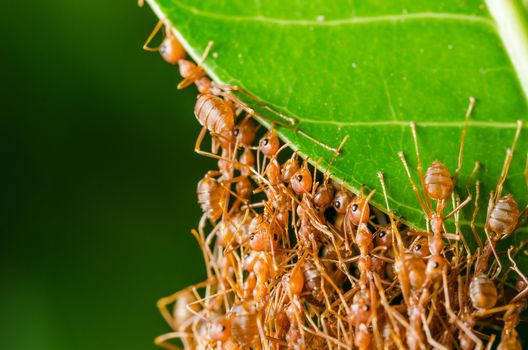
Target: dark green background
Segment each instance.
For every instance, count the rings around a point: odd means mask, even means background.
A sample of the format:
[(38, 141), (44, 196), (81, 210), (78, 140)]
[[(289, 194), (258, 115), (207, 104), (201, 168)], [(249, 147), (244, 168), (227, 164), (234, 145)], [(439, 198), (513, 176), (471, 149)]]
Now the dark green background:
[(157, 312), (155, 300), (203, 278), (201, 253), (189, 231), (201, 216), (195, 194), (195, 183), (214, 162), (195, 155), (192, 148), (199, 129), (192, 112), (195, 90), (176, 91), (179, 76), (177, 69), (164, 63), (158, 54), (141, 51), (143, 42), (157, 21), (149, 7), (139, 9), (133, 1), (28, 1), (27, 2), (10, 1), (0, 9), (1, 52), (0, 57), (0, 204), (0, 350), (91, 349), (154, 349), (153, 338), (168, 329)]

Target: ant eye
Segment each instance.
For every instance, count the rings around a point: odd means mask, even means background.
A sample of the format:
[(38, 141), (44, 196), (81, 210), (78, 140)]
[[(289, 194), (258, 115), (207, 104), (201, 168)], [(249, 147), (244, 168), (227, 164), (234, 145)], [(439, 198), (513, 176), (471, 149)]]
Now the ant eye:
[(253, 240), (255, 236), (253, 233), (251, 234), (250, 235), (250, 240)]
[(358, 206), (357, 204), (353, 204), (352, 209), (354, 212), (357, 210)]
[(303, 177), (302, 175), (298, 175), (297, 178), (297, 179), (299, 182), (302, 181)]
[(369, 311), (370, 307), (367, 305), (365, 305), (364, 309), (365, 311)]
[(234, 130), (234, 135), (237, 136), (239, 135), (239, 129), (237, 128), (235, 129)]
[(386, 234), (386, 232), (385, 231), (381, 231), (379, 235), (380, 238), (383, 238)]
[(341, 204), (340, 201), (336, 201), (335, 203), (335, 207), (338, 208), (340, 208)]
[(420, 244), (416, 244), (415, 249), (414, 247), (415, 251), (417, 251), (421, 250), (421, 245)]
[(435, 269), (439, 267), (439, 263), (438, 262), (434, 262), (434, 267)]
[(226, 328), (223, 324), (220, 328), (222, 332), (225, 331)]
[(277, 234), (273, 234), (275, 235), (273, 236), (274, 240), (278, 240), (278, 235)]
[(269, 138), (268, 140), (267, 138), (263, 140), (263, 145), (265, 145), (265, 146), (269, 144)]

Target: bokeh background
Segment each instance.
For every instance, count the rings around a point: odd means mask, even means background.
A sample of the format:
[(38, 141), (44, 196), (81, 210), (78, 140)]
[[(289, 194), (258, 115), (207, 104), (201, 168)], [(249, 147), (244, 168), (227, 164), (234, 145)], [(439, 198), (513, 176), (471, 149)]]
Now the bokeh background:
[(193, 89), (177, 92), (178, 70), (164, 63), (158, 54), (145, 52), (140, 48), (157, 21), (149, 7), (138, 8), (134, 0), (102, 1), (35, 0), (30, 2), (12, 1), (2, 5), (0, 12), (0, 160), (0, 350), (121, 349), (155, 349), (152, 338), (168, 330), (155, 306), (157, 299), (204, 278), (201, 253), (190, 233), (201, 215), (196, 201), (195, 184), (214, 161), (197, 156), (192, 150), (199, 128), (192, 113), (195, 96)]

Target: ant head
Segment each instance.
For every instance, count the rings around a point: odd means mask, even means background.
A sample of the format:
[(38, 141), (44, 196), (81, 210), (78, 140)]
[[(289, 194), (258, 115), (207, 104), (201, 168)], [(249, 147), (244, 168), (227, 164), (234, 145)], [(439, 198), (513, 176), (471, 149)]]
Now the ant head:
[(351, 307), (352, 314), (351, 315), (353, 319), (354, 323), (359, 324), (363, 323), (367, 323), (371, 316), (372, 312), (371, 308), (370, 303), (367, 297), (365, 297), (361, 291), (357, 291), (354, 295)]
[(297, 153), (295, 152), (282, 166), (281, 168), (282, 180), (286, 182), (289, 182), (293, 175), (297, 172), (299, 168), (299, 164), (297, 158)]
[(425, 257), (430, 255), (431, 253), (429, 247), (429, 243), (426, 237), (421, 237), (412, 243), (410, 247), (410, 252), (416, 256), (421, 257)]
[(259, 223), (255, 231), (250, 234), (250, 246), (252, 250), (259, 251), (265, 251), (269, 252), (278, 248), (280, 233), (281, 228), (274, 219), (271, 223), (265, 219)]
[[(189, 60), (186, 60), (182, 58), (178, 62), (180, 75), (184, 78), (189, 77), (190, 75), (196, 68), (197, 67), (195, 63)], [(161, 52), (161, 48), (160, 46), (160, 50)]]
[(209, 332), (212, 341), (217, 341), (224, 342), (228, 340), (231, 336), (231, 324), (230, 320), (226, 317), (222, 317), (211, 322)]
[(326, 179), (325, 178), (325, 182), (320, 186), (316, 189), (313, 201), (316, 206), (321, 208), (329, 206), (334, 198), (334, 194), (335, 192), (334, 188), (327, 183)]
[(346, 210), (350, 202), (350, 197), (348, 193), (349, 192), (344, 189), (342, 189), (336, 192), (333, 203), (334, 208), (338, 214), (342, 214), (346, 213)]
[(312, 186), (312, 177), (311, 173), (306, 165), (306, 161), (301, 168), (297, 170), (290, 180), (291, 185), (294, 192), (298, 194), (310, 193)]
[(391, 225), (389, 224), (390, 225), (383, 226), (379, 228), (375, 234), (375, 241), (377, 246), (379, 246), (392, 247), (393, 233)]
[(433, 280), (438, 280), (436, 279), (441, 278), (442, 273), (445, 269), (447, 265), (445, 260), (442, 256), (438, 255), (433, 255), (428, 261), (426, 269), (426, 274), (427, 278), (429, 278)]
[(242, 122), (235, 127), (233, 132), (236, 139), (237, 145), (247, 146), (251, 146), (255, 139), (255, 126), (251, 119), (245, 117)]
[(369, 206), (367, 202), (367, 198), (360, 193), (360, 195), (354, 198), (349, 205), (348, 212), (350, 220), (353, 225), (358, 226), (362, 223), (366, 223), (370, 215), (370, 210)]
[(267, 132), (264, 136), (259, 142), (259, 149), (263, 154), (269, 158), (270, 158), (274, 157), (277, 153), (279, 149), (280, 145), (279, 139), (273, 130)]
[(165, 37), (162, 43), (159, 48), (160, 54), (166, 62), (173, 65), (177, 64), (180, 60), (184, 59), (186, 54), (184, 49), (180, 42), (171, 34)]
[(253, 190), (253, 186), (251, 182), (248, 178), (249, 177), (244, 177), (236, 183), (235, 188), (237, 194), (240, 198), (244, 200), (248, 200), (249, 199), (251, 195)]

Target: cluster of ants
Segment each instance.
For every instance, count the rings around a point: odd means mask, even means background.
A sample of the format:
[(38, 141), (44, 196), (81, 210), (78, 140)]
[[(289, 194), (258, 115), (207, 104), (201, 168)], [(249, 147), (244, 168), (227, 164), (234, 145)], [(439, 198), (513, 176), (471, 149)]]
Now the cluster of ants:
[[(178, 66), (183, 79), (178, 88), (195, 84), (199, 92), (194, 113), (203, 128), (195, 146), (196, 152), (218, 160), (218, 169), (208, 172), (197, 186), (198, 201), (204, 213), (197, 230), (192, 231), (203, 252), (207, 275), (206, 280), (158, 301), (158, 308), (173, 331), (156, 338), (155, 343), (168, 349), (240, 349), (483, 349), (498, 345), (498, 349), (522, 349), (517, 328), (527, 304), (528, 280), (517, 267), (513, 256), (523, 251), (524, 243), (501, 253), (495, 248), (498, 242), (514, 233), (524, 221), (528, 206), (521, 211), (512, 194), (503, 195), (503, 187), (522, 126), (519, 121), (496, 188), (490, 195), (485, 226), (476, 226), (480, 183), (476, 179), (477, 163), (466, 185), (467, 198), (462, 201), (455, 188), (460, 174), (467, 125), (475, 100), (471, 98), (462, 133), (458, 165), (454, 177), (440, 161), (433, 162), (424, 172), (421, 164), (415, 123), (410, 124), (417, 156), (419, 184), (415, 183), (403, 152), (399, 156), (427, 220), (427, 230), (421, 231), (404, 225), (395, 218), (389, 206), (383, 174), (378, 173), (386, 204), (386, 215), (369, 203), (375, 191), (366, 192), (363, 187), (357, 195), (331, 179), (330, 173), (317, 171), (318, 163), (312, 166), (282, 145), (274, 130), (260, 130), (252, 119), (258, 114), (237, 96), (253, 97), (238, 88), (213, 82), (206, 75), (201, 65), (211, 45), (198, 64), (185, 59), (185, 51), (168, 24), (162, 44), (155, 49), (147, 46), (164, 23), (160, 22), (145, 44), (146, 49), (159, 51), (167, 62)], [(461, 208), (472, 208), (471, 237), (479, 248), (472, 251), (460, 225)], [(278, 120), (273, 125), (294, 129), (295, 120), (275, 111)], [(334, 153), (328, 170), (346, 142), (346, 137), (337, 148), (317, 143)], [(203, 151), (200, 146), (207, 133), (211, 136), (211, 152)]]

